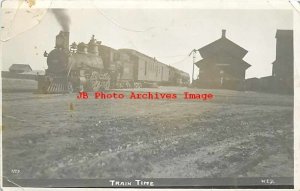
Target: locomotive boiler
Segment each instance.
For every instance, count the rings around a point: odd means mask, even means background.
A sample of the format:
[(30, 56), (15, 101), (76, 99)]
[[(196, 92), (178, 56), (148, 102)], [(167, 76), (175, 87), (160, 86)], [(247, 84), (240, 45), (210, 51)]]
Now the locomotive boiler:
[(88, 44), (82, 42), (78, 44), (74, 43), (69, 47), (69, 32), (65, 32), (61, 31), (56, 37), (55, 47), (49, 54), (45, 52), (44, 55), (47, 59), (47, 64), (48, 68), (46, 70), (45, 76), (38, 76), (38, 88), (40, 92), (47, 93), (62, 93), (84, 91), (93, 91), (106, 90), (110, 88), (111, 72), (109, 67), (104, 65), (103, 61), (99, 53), (101, 42), (96, 40), (93, 35)]

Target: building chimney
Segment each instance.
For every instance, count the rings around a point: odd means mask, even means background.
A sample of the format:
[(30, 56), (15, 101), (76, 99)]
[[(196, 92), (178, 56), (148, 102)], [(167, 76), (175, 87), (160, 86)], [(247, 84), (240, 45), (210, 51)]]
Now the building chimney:
[(222, 38), (226, 38), (226, 30), (224, 29), (222, 29)]

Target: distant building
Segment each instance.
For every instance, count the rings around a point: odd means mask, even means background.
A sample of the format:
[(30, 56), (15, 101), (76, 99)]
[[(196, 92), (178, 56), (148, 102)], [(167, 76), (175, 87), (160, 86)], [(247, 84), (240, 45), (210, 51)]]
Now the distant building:
[(10, 72), (15, 73), (19, 73), (30, 72), (32, 71), (32, 67), (31, 69), (30, 65), (24, 64), (12, 64), (9, 69)]
[(45, 71), (43, 70), (33, 70), (29, 72), (24, 72), (21, 74), (28, 75), (45, 75)]
[(277, 30), (276, 35), (276, 59), (273, 63), (272, 74), (275, 80), (275, 87), (277, 92), (286, 93), (292, 93), (293, 91), (293, 81), (294, 83), (293, 74), (293, 61), (294, 63), (293, 56), (293, 31), (291, 30)]
[(226, 38), (226, 30), (222, 30), (222, 37), (219, 39), (203, 47), (198, 50), (200, 54), (203, 59), (194, 64), (199, 68), (199, 75), (194, 85), (198, 87), (211, 88), (237, 89), (242, 89), (245, 78), (245, 72), (251, 65), (244, 61), (243, 58), (248, 52), (248, 51)]

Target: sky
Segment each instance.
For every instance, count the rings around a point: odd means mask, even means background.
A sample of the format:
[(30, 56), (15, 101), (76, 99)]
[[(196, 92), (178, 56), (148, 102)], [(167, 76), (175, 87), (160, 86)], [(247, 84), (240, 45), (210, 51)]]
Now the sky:
[[(275, 59), (276, 53), (276, 40), (275, 35), (277, 29), (293, 29), (293, 14), (291, 10), (217, 10), (183, 9), (72, 9), (66, 10), (71, 20), (70, 29), (70, 42), (88, 42), (92, 35), (103, 44), (116, 49), (123, 48), (129, 48), (134, 49), (152, 57), (168, 65), (170, 65), (192, 74), (192, 66), (193, 60), (189, 53), (194, 49), (198, 49), (220, 38), (222, 29), (226, 29), (226, 37), (240, 46), (249, 51), (243, 59), (252, 66), (246, 70), (246, 78), (269, 76), (272, 72), (272, 63)], [(3, 18), (3, 22), (6, 28), (1, 27), (6, 32), (2, 37), (3, 42), (2, 51), (2, 70), (8, 70), (9, 66), (14, 63), (25, 64), (30, 64), (34, 70), (43, 70), (47, 68), (46, 59), (43, 55), (44, 51), (50, 52), (53, 48), (55, 43), (55, 37), (61, 29), (61, 28), (50, 10), (44, 9), (29, 13), (24, 10), (19, 10), (14, 17), (8, 17), (11, 13), (6, 11), (7, 17), (12, 20)], [(199, 52), (196, 56), (196, 61), (201, 59)], [(194, 75), (196, 79), (198, 69)]]

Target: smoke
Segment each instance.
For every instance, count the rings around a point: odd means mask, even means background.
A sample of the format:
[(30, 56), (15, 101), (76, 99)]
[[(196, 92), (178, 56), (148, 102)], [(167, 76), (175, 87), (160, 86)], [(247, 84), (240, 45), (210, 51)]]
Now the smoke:
[(66, 10), (64, 9), (51, 9), (51, 10), (59, 24), (61, 25), (63, 31), (65, 32), (69, 32), (69, 28), (70, 26), (71, 20)]

